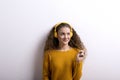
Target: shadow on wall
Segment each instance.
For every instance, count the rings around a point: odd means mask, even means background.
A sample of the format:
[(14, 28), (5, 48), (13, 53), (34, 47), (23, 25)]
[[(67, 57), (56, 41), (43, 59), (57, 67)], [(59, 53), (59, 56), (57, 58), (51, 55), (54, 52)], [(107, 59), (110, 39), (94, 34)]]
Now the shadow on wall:
[(32, 80), (42, 80), (42, 75), (43, 61), (43, 55), (44, 47), (46, 39), (47, 36), (41, 38), (43, 39), (39, 42), (38, 47), (36, 51), (35, 56), (34, 69), (34, 79)]

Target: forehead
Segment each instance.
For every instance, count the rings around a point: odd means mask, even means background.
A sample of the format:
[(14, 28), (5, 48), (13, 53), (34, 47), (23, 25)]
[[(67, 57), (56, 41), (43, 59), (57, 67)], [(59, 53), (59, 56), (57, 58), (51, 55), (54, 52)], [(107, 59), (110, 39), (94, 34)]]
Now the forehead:
[(58, 32), (70, 32), (70, 28), (68, 27), (63, 27), (59, 29)]

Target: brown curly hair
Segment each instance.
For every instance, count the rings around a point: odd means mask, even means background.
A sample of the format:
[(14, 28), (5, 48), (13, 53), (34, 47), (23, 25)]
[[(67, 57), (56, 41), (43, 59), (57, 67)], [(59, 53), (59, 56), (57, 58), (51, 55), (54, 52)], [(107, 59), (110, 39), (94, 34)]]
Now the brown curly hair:
[(70, 24), (62, 22), (58, 25), (57, 26), (58, 27), (55, 27), (56, 25), (54, 25), (49, 34), (45, 44), (44, 51), (56, 49), (59, 47), (59, 43), (58, 39), (54, 37), (54, 32), (55, 28), (56, 28), (56, 31), (57, 33), (58, 31), (59, 30), (63, 27), (70, 27), (68, 28), (72, 29), (73, 36), (71, 38), (69, 43), (68, 43), (70, 47), (76, 48), (81, 50), (85, 49), (85, 47), (83, 43), (80, 38), (76, 32), (73, 28), (73, 27), (70, 26)]

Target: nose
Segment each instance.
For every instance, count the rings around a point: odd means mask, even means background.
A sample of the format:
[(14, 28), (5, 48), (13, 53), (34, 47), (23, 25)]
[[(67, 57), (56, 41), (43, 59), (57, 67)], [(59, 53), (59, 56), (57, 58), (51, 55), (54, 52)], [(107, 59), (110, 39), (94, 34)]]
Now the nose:
[(66, 33), (64, 37), (67, 38), (68, 38), (68, 35)]

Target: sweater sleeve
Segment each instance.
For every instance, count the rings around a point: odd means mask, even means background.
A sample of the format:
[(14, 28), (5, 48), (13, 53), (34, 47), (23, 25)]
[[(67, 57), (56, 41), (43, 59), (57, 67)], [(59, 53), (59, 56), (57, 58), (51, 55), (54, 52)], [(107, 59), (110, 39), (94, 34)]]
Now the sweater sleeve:
[(46, 51), (44, 54), (43, 65), (43, 80), (50, 80), (50, 60), (49, 55)]
[(73, 68), (73, 80), (80, 80), (80, 79), (82, 75), (82, 70), (83, 62), (80, 62), (74, 61)]

